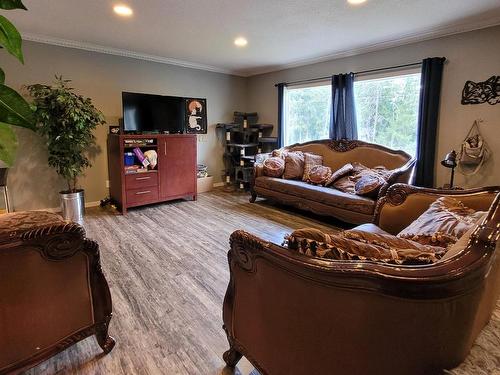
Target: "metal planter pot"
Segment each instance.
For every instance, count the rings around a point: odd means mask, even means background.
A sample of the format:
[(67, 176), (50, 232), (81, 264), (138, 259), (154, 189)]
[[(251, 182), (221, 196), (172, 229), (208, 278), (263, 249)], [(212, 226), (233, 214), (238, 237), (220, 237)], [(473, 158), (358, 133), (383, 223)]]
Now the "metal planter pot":
[(83, 223), (83, 218), (85, 211), (84, 189), (80, 189), (75, 192), (71, 192), (63, 191), (60, 192), (61, 206), (62, 215), (65, 220), (72, 221), (81, 224)]

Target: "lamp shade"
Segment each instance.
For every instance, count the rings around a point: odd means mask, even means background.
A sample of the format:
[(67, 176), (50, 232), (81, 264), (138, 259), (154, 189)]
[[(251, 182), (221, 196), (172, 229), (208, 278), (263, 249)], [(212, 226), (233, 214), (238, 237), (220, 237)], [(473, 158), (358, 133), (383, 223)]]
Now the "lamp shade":
[(455, 168), (457, 165), (456, 159), (457, 155), (455, 150), (452, 150), (452, 151), (447, 154), (446, 154), (445, 158), (441, 161), (441, 165), (448, 168)]

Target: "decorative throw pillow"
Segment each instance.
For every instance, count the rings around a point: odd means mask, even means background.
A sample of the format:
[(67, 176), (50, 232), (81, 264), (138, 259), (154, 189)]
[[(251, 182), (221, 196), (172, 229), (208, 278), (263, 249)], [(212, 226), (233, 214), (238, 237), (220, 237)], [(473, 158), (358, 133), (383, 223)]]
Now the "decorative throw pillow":
[(318, 185), (325, 185), (327, 181), (331, 178), (332, 173), (331, 168), (321, 165), (316, 165), (311, 168), (309, 172), (308, 181), (310, 183)]
[(302, 179), (304, 181), (308, 181), (309, 179), (309, 174), (311, 170), (311, 168), (315, 166), (322, 165), (323, 163), (323, 157), (320, 155), (315, 154), (306, 152), (305, 154), (304, 152), (304, 169)]
[(263, 171), (264, 175), (271, 177), (280, 177), (283, 175), (285, 168), (285, 162), (282, 158), (278, 157), (271, 157), (264, 160), (263, 165)]
[(453, 198), (447, 197), (441, 197), (431, 204), (428, 209), (407, 227), (400, 232), (397, 236), (402, 238), (406, 238), (424, 244), (445, 247), (455, 243), (478, 219), (484, 215), (484, 211), (476, 211), (463, 205), (463, 203)]
[(297, 250), (300, 254), (328, 259), (339, 260), (366, 260), (389, 263), (400, 264), (426, 264), (436, 262), (444, 252), (438, 253), (431, 251), (412, 248), (398, 248), (368, 243), (344, 237), (343, 235), (335, 234), (320, 233), (312, 228), (309, 228), (297, 231), (285, 237), (284, 245), (287, 245), (290, 250)]
[(342, 177), (346, 176), (354, 170), (354, 167), (349, 163), (343, 166), (334, 172), (332, 174), (328, 181), (325, 183), (325, 187), (330, 185)]
[[(376, 178), (380, 183), (382, 180), (377, 179), (378, 176), (383, 179), (383, 180), (382, 186), (387, 180), (390, 177), (391, 171), (386, 169), (385, 167), (379, 166), (372, 169), (367, 167), (360, 163), (354, 162), (352, 163), (353, 169), (350, 174), (340, 178), (332, 184), (337, 189), (341, 191), (353, 194), (357, 194), (356, 183), (360, 180), (365, 176), (377, 176), (375, 177), (370, 177), (368, 181), (371, 181), (370, 186), (374, 186), (373, 182)], [(367, 183), (366, 179), (359, 187), (360, 191), (365, 191), (369, 189), (367, 187), (363, 189), (361, 188), (366, 185)], [(371, 196), (375, 196), (378, 194), (378, 190), (376, 188), (371, 192)], [(370, 193), (367, 195), (370, 196)]]
[(366, 196), (376, 198), (381, 188), (386, 182), (382, 177), (374, 173), (372, 174), (366, 174), (361, 177), (355, 184), (354, 190), (356, 195)]
[(282, 148), (278, 149), (273, 150), (271, 156), (274, 157), (279, 157), (283, 159), (285, 159), (285, 157), (288, 152), (286, 149)]
[(283, 176), (284, 179), (299, 179), (303, 176), (304, 170), (304, 154), (300, 150), (295, 152), (287, 152), (284, 159), (285, 161), (285, 170)]

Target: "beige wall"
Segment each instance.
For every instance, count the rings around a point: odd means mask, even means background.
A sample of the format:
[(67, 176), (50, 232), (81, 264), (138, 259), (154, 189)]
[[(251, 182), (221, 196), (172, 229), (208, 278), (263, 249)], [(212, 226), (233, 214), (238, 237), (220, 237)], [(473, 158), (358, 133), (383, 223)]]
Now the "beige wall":
[(484, 120), (481, 130), (493, 152), (492, 158), (478, 176), (467, 178), (459, 174), (457, 178), (457, 184), (469, 187), (487, 185), (500, 185), (500, 104), (494, 105), (485, 104), (464, 106), (460, 104), (462, 90), (466, 80), (483, 81), (494, 75), (500, 75), (500, 26), (462, 34), (351, 57), (324, 62), (251, 77), (248, 81), (248, 101), (247, 106), (250, 110), (258, 112), (262, 121), (273, 123), (277, 123), (277, 91), (273, 84), (277, 83), (324, 76), (340, 73), (370, 69), (416, 62), (426, 57), (443, 56), (448, 59), (444, 70), (437, 147), (436, 185), (441, 185), (449, 180), (449, 171), (439, 165), (439, 161), (451, 149), (458, 149), (469, 128), (475, 119), (480, 118)]
[[(103, 54), (28, 42), (24, 42), (25, 63), (24, 67), (12, 58), (2, 56), (2, 67), (6, 71), (7, 84), (18, 89), (22, 85), (34, 83), (50, 83), (56, 73), (74, 81), (73, 86), (80, 93), (91, 98), (96, 106), (104, 113), (109, 125), (117, 124), (117, 120), (121, 115), (121, 91), (153, 93), (191, 97), (207, 97), (209, 130), (206, 136), (198, 137), (198, 161), (208, 165), (210, 173), (219, 181), (223, 166), (222, 159), (223, 149), (215, 134), (215, 124), (219, 122), (230, 121), (234, 110), (246, 110), (246, 79), (239, 77)], [(9, 187), (14, 208), (20, 210), (57, 207), (59, 203), (58, 191), (65, 188), (64, 182), (47, 165), (47, 155), (42, 140), (34, 133), (22, 129), (18, 131), (20, 144), (17, 160), (9, 175)], [(108, 194), (106, 186), (107, 174), (106, 140), (108, 129), (107, 124), (96, 131), (97, 142), (101, 150), (93, 161), (93, 165), (81, 180), (81, 185), (86, 191), (86, 202), (97, 202)]]
[[(81, 94), (91, 97), (98, 108), (102, 110), (111, 125), (116, 123), (121, 114), (121, 91), (132, 91), (207, 98), (209, 130), (208, 135), (199, 139), (198, 148), (198, 161), (208, 164), (210, 173), (220, 182), (220, 172), (223, 168), (222, 157), (223, 149), (216, 136), (214, 127), (217, 122), (231, 121), (233, 110), (258, 111), (261, 122), (277, 123), (277, 94), (274, 83), (414, 62), (430, 56), (444, 56), (448, 59), (444, 73), (438, 139), (436, 176), (438, 186), (448, 181), (450, 172), (439, 165), (439, 160), (452, 148), (457, 149), (473, 121), (478, 118), (483, 118), (482, 132), (493, 152), (491, 159), (480, 175), (470, 178), (458, 175), (457, 182), (461, 186), (500, 185), (500, 104), (493, 106), (486, 104), (464, 106), (460, 104), (461, 91), (466, 80), (481, 81), (500, 73), (500, 50), (497, 45), (500, 38), (500, 27), (486, 29), (351, 57), (245, 78), (114, 56), (29, 42), (24, 45), (26, 65), (22, 66), (10, 57), (2, 58), (2, 66), (6, 72), (8, 84), (17, 88), (24, 84), (37, 83), (49, 83), (56, 73), (73, 80), (73, 85)], [(58, 207), (58, 191), (64, 188), (64, 183), (47, 164), (47, 155), (42, 141), (37, 135), (25, 130), (18, 130), (20, 144), (17, 161), (9, 176), (9, 184), (13, 203), (16, 210)], [(81, 182), (88, 202), (98, 201), (107, 195), (106, 183), (107, 177), (106, 145), (107, 125), (96, 132), (98, 143), (101, 149)]]

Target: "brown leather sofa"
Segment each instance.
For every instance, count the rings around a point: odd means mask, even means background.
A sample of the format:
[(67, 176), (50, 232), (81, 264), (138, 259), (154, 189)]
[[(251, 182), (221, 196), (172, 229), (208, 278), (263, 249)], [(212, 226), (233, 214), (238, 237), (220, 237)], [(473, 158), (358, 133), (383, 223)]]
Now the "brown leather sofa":
[(107, 282), (102, 272), (97, 243), (86, 238), (83, 228), (77, 224), (64, 222), (58, 215), (46, 212), (23, 212), (0, 215), (0, 374), (16, 373), (33, 366), (58, 353), (75, 343), (91, 335), (95, 335), (98, 343), (106, 354), (114, 348), (115, 340), (108, 335), (108, 327), (112, 314), (111, 298)]
[(304, 256), (245, 232), (237, 231), (232, 234), (229, 254), (230, 279), (223, 306), (223, 319), (230, 346), (224, 357), (227, 365), (234, 367), (243, 354), (264, 375), (355, 374), (436, 374), (459, 365), (466, 357), (474, 341), (491, 316), (500, 292), (500, 240), (500, 187), (463, 191), (437, 191), (397, 184), (390, 188), (377, 207), (376, 225), (360, 226), (366, 230), (383, 230), (394, 234), (417, 218), (437, 197), (450, 194), (476, 210), (489, 210), (488, 215), (469, 238), (462, 239), (463, 249), (431, 265), (405, 266), (363, 261), (334, 261)]
[[(348, 223), (357, 224), (372, 222), (377, 199), (346, 193), (331, 187), (327, 187), (312, 185), (302, 181), (264, 176), (262, 162), (271, 154), (258, 154), (256, 158), (254, 177), (251, 188), (252, 196), (249, 201), (254, 203), (258, 195), (278, 202), (322, 215), (335, 217)], [(288, 146), (283, 149), (289, 151), (300, 151), (318, 154), (323, 156), (323, 164), (330, 167), (335, 171), (348, 163), (357, 162), (371, 168), (381, 165), (393, 171), (385, 185), (380, 189), (379, 197), (383, 195), (389, 186), (397, 182), (408, 183), (416, 160), (403, 151), (397, 151), (378, 145), (359, 141), (339, 140), (341, 141), (321, 140)]]

